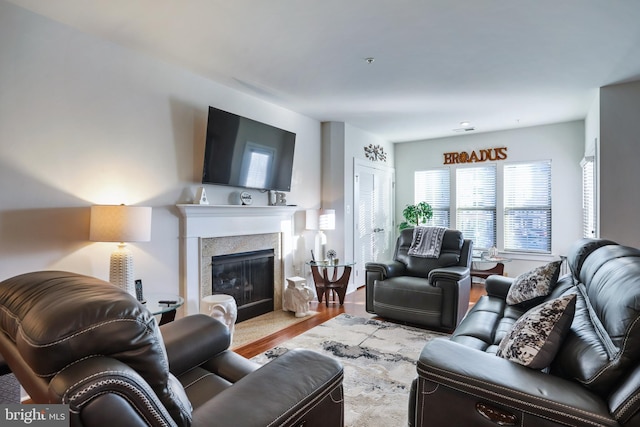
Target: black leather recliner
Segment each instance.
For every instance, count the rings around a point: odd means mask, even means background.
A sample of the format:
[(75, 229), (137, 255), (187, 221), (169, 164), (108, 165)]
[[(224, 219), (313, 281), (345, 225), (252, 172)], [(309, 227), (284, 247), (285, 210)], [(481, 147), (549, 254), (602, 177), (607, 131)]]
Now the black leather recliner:
[(185, 317), (159, 327), (154, 316), (132, 296), (112, 284), (90, 277), (66, 272), (44, 271), (25, 274), (0, 282), (0, 352), (34, 403), (61, 403), (70, 405), (71, 426), (255, 426), (343, 426), (343, 369), (336, 360), (308, 350), (292, 350), (262, 367), (229, 350), (230, 338), (228, 329), (217, 320), (202, 314)]
[(383, 262), (370, 262), (366, 264), (366, 311), (388, 319), (405, 322), (437, 330), (450, 331), (455, 328), (468, 310), (471, 281), (470, 270), (472, 255), (472, 240), (464, 239), (460, 231), (448, 229), (444, 234), (439, 258), (425, 258), (408, 255), (413, 238), (413, 228), (401, 231), (396, 243), (393, 261)]

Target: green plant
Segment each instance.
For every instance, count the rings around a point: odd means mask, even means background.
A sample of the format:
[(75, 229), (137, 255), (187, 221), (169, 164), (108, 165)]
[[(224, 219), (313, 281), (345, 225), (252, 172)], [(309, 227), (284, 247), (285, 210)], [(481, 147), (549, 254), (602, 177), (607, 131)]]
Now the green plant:
[(425, 202), (421, 202), (414, 205), (407, 205), (402, 213), (405, 220), (399, 224), (399, 229), (402, 230), (408, 228), (419, 226), (420, 224), (424, 224), (427, 220), (431, 219), (433, 215), (433, 211), (431, 206)]

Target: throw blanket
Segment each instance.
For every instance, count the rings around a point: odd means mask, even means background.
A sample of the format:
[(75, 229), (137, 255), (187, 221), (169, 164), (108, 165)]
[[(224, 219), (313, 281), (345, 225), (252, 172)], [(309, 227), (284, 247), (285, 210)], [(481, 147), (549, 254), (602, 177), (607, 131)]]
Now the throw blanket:
[(443, 239), (446, 228), (444, 227), (416, 227), (414, 230), (412, 243), (407, 253), (412, 256), (427, 258), (439, 258)]

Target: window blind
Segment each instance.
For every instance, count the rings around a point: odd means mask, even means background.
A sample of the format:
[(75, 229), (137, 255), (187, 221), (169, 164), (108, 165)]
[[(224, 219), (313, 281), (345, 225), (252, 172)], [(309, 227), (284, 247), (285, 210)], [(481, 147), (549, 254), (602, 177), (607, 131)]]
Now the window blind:
[(462, 232), (464, 237), (473, 240), (474, 249), (487, 249), (495, 245), (496, 239), (496, 167), (492, 165), (479, 167), (459, 168), (456, 171), (456, 228)]
[(431, 205), (433, 212), (433, 216), (427, 225), (449, 227), (450, 221), (450, 172), (448, 168), (437, 168), (432, 170), (416, 171), (414, 175), (414, 203), (426, 202)]
[(597, 237), (596, 229), (597, 223), (596, 225), (597, 216), (596, 211), (595, 188), (595, 162), (593, 157), (587, 157), (581, 161), (582, 171), (582, 185), (583, 207), (583, 237), (588, 238), (593, 238)]
[(551, 160), (533, 162), (504, 164), (504, 250), (550, 253), (551, 249)]

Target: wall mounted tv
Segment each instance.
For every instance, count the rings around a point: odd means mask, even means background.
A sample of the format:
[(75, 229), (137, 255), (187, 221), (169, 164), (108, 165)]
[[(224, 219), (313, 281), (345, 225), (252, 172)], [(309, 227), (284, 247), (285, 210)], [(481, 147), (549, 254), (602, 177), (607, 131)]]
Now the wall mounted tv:
[(209, 106), (202, 183), (223, 185), (264, 190), (290, 191), (296, 134), (276, 127)]

